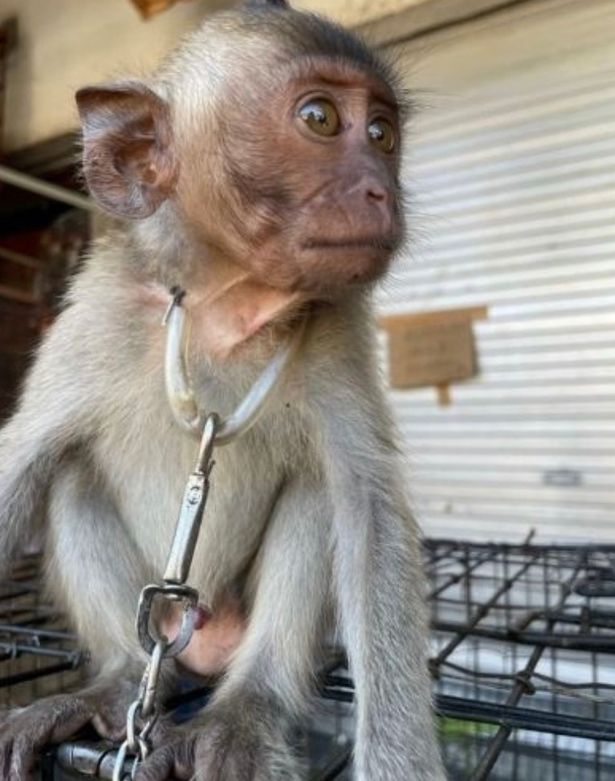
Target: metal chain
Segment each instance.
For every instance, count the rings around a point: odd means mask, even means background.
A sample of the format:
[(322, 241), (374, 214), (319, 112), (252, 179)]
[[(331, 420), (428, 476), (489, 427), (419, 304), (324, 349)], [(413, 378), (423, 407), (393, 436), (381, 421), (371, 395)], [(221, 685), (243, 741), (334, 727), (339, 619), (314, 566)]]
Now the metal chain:
[[(172, 288), (172, 299), (163, 320), (167, 328), (165, 360), (165, 383), (167, 396), (174, 419), (183, 429), (193, 433), (201, 433), (201, 443), (195, 469), (188, 479), (162, 584), (148, 584), (141, 592), (137, 617), (137, 628), (140, 644), (149, 658), (139, 688), (138, 696), (127, 711), (126, 739), (119, 748), (112, 777), (113, 781), (124, 781), (135, 777), (137, 769), (152, 750), (150, 736), (159, 716), (157, 693), (162, 662), (181, 653), (189, 643), (193, 633), (198, 602), (198, 592), (186, 585), (209, 491), (209, 477), (214, 464), (212, 456), (214, 447), (228, 444), (245, 433), (257, 420), (283, 377), (302, 339), (305, 321), (297, 327), (293, 336), (283, 343), (253, 384), (249, 392), (230, 416), (222, 420), (214, 413), (204, 418), (199, 413), (184, 364), (184, 333), (185, 313), (182, 304), (185, 293), (179, 288)], [(171, 642), (153, 625), (152, 612), (156, 598), (183, 605), (183, 615), (177, 636)], [(133, 759), (132, 771), (126, 773), (124, 766), (129, 757)]]
[[(176, 528), (162, 583), (147, 585), (141, 592), (137, 617), (137, 628), (140, 644), (149, 658), (139, 688), (138, 695), (127, 711), (126, 738), (118, 750), (113, 773), (113, 781), (122, 781), (134, 779), (138, 768), (152, 750), (150, 736), (159, 716), (157, 693), (163, 660), (177, 656), (184, 650), (190, 641), (194, 628), (196, 610), (198, 605), (198, 592), (185, 584), (191, 565), (209, 491), (209, 477), (214, 464), (212, 457), (219, 417), (213, 414), (206, 419), (196, 466), (187, 482)], [(180, 602), (184, 608), (178, 635), (171, 641), (154, 626), (152, 612), (157, 598), (174, 603)], [(125, 771), (125, 763), (130, 758), (134, 759), (130, 773)]]

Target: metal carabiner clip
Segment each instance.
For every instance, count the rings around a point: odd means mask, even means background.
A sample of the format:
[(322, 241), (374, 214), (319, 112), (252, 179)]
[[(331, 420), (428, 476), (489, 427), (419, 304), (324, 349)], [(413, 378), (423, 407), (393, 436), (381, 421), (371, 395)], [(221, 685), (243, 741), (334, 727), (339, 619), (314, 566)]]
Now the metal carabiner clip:
[(137, 619), (137, 630), (140, 643), (145, 653), (151, 656), (162, 637), (152, 633), (150, 622), (154, 600), (158, 597), (164, 598), (174, 602), (181, 602), (183, 606), (182, 620), (178, 634), (165, 648), (163, 656), (167, 658), (174, 657), (181, 653), (189, 643), (193, 633), (198, 603), (198, 592), (190, 587), (179, 584), (151, 584), (144, 587), (140, 595)]

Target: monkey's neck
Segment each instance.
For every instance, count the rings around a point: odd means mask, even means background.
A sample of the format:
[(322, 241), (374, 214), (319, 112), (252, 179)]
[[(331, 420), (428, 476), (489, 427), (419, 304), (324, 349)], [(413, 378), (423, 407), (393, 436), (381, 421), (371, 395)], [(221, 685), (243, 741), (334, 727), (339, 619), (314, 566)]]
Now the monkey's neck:
[(208, 282), (188, 290), (185, 299), (185, 305), (190, 315), (191, 340), (194, 347), (201, 350), (211, 359), (219, 361), (229, 357), (267, 327), (283, 322), (306, 301), (301, 293), (278, 290), (255, 280), (244, 270), (228, 266), (218, 274), (211, 275)]
[(168, 205), (165, 210), (164, 204), (155, 217), (138, 224), (128, 232), (127, 237), (138, 259), (137, 274), (151, 281), (146, 284), (145, 300), (163, 312), (169, 302), (169, 289), (176, 284), (187, 292), (183, 304), (189, 312), (191, 347), (214, 362), (223, 362), (253, 341), (256, 335), (271, 326), (272, 334), (276, 333), (275, 325), (287, 322), (307, 301), (305, 294), (276, 289), (256, 280), (247, 270), (214, 248), (201, 246), (198, 241), (182, 237), (176, 229), (176, 216)]
[[(259, 333), (268, 330), (275, 342), (276, 326), (285, 324), (300, 310), (307, 300), (305, 294), (276, 289), (256, 280), (250, 273), (232, 261), (216, 258), (209, 258), (199, 266), (191, 262), (192, 273), (187, 277), (171, 281), (187, 291), (182, 303), (189, 315), (189, 334), (191, 351), (219, 364), (233, 357), (250, 344)], [(144, 301), (149, 305), (155, 305), (157, 310), (164, 311), (169, 302), (169, 289), (160, 283), (149, 283)]]

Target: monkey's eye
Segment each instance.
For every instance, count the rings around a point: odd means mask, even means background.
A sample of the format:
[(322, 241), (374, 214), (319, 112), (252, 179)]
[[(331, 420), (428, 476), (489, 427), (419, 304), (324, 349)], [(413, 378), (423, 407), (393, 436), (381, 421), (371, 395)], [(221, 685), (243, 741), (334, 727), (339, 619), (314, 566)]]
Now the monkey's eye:
[(298, 115), (313, 132), (323, 136), (333, 136), (339, 131), (340, 123), (339, 115), (334, 105), (328, 100), (321, 98), (311, 99), (298, 109)]
[(386, 153), (390, 153), (395, 149), (396, 143), (396, 133), (391, 123), (387, 120), (383, 118), (379, 118), (372, 121), (368, 127), (368, 135), (371, 143), (380, 150)]

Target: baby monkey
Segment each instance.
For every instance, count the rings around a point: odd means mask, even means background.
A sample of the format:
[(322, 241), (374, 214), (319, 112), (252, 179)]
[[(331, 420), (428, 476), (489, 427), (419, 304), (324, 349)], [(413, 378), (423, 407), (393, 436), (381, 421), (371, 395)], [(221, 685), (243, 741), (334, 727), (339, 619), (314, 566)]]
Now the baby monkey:
[(83, 132), (83, 166), (90, 193), (107, 212), (125, 220), (125, 227), (97, 242), (69, 292), (65, 309), (44, 338), (15, 414), (0, 433), (0, 554), (8, 566), (41, 513), (46, 519), (46, 575), (57, 602), (64, 606), (94, 659), (95, 679), (82, 693), (50, 698), (0, 720), (0, 777), (6, 781), (26, 781), (41, 744), (64, 739), (88, 721), (113, 734), (123, 723), (125, 702), (133, 698), (144, 660), (133, 625), (142, 585), (161, 579), (186, 479), (193, 468), (199, 443), (174, 422), (164, 389), (165, 334), (159, 325), (174, 286), (187, 291), (183, 302), (190, 324), (185, 353), (192, 387), (201, 412), (231, 413), (284, 339), (301, 327), (304, 334), (289, 371), (263, 415), (244, 437), (217, 451), (211, 491), (189, 580), (213, 612), (181, 659), (198, 674), (224, 670), (211, 703), (186, 728), (172, 728), (136, 773), (137, 780), (288, 781), (305, 777), (288, 737), (308, 707), (325, 637), (335, 625), (346, 648), (356, 688), (355, 776), (362, 781), (439, 781), (444, 778), (434, 729), (427, 666), (427, 625), (417, 527), (406, 501), (394, 430), (378, 373), (370, 299), (373, 283), (383, 276), (404, 235), (399, 178), (403, 113), (400, 91), (390, 68), (356, 36), (318, 17), (293, 10), (284, 1), (263, 0), (211, 16), (147, 81), (132, 80), (81, 89), (76, 96)]

